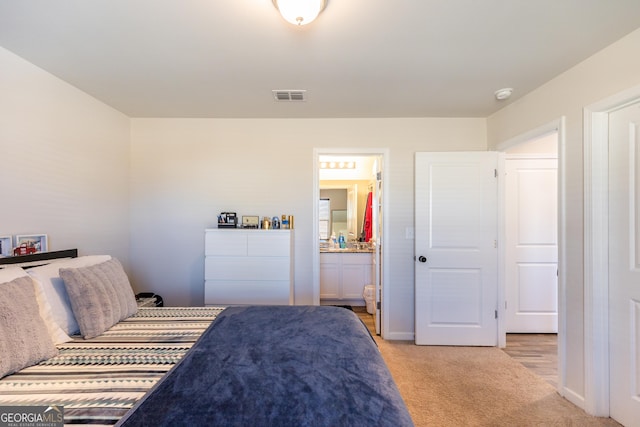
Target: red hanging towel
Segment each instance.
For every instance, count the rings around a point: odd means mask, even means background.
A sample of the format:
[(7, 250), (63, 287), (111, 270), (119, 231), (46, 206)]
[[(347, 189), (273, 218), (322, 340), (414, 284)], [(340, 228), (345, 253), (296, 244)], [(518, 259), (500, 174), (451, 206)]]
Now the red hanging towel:
[(369, 242), (372, 237), (372, 192), (369, 192), (367, 198), (366, 206), (363, 224), (363, 233), (365, 242)]

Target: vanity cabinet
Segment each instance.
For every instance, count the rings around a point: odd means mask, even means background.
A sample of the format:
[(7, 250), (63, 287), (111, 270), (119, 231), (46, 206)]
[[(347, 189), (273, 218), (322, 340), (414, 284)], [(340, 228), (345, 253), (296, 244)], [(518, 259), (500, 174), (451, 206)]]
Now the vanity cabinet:
[(320, 299), (329, 302), (328, 300), (338, 300), (343, 302), (360, 303), (364, 302), (363, 295), (364, 286), (372, 284), (373, 260), (372, 253), (346, 253), (320, 253)]
[(288, 305), (293, 304), (293, 236), (294, 230), (228, 229), (206, 229), (205, 234), (204, 301), (205, 305)]

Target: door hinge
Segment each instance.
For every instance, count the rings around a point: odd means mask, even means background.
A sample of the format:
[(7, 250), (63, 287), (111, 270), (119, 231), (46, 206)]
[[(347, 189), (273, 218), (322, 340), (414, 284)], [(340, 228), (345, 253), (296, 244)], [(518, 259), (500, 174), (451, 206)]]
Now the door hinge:
[(498, 174), (497, 169), (494, 169), (494, 178), (497, 178), (498, 176)]
[(495, 319), (498, 319), (498, 310), (495, 310)]
[(381, 303), (379, 300), (376, 304), (377, 311), (378, 310), (382, 309), (381, 308)]

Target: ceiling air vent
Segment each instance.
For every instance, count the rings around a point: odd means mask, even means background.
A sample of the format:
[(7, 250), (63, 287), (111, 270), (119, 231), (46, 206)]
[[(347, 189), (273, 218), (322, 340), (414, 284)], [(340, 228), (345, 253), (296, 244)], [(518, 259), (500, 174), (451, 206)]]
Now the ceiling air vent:
[(305, 101), (306, 99), (306, 90), (273, 90), (272, 92), (276, 101), (280, 102)]

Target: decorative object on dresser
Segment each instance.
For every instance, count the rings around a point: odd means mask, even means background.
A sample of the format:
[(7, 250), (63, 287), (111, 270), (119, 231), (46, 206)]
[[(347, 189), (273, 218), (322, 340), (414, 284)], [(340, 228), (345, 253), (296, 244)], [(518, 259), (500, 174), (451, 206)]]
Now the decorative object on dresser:
[(206, 229), (205, 234), (205, 246), (204, 299), (205, 305), (232, 305), (243, 304), (263, 305), (267, 304), (282, 305), (293, 304), (293, 230), (268, 230), (256, 229), (252, 230), (236, 229), (232, 230), (218, 229)]
[(218, 228), (236, 228), (237, 226), (237, 216), (235, 212), (222, 212), (218, 217)]
[(243, 216), (242, 219), (242, 228), (255, 229), (259, 228), (259, 216)]

